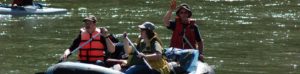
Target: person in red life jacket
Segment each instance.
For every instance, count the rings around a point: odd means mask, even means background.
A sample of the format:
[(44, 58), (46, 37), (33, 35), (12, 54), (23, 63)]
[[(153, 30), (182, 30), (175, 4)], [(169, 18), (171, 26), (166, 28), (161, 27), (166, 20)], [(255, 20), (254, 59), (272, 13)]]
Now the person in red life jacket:
[(13, 7), (22, 6), (33, 5), (33, 0), (13, 0), (12, 4), (10, 5)]
[[(181, 74), (192, 73), (192, 74), (196, 71), (197, 67), (197, 63), (198, 61), (202, 61), (203, 63), (203, 47), (204, 49), (203, 41), (200, 34), (197, 24), (194, 22), (196, 21), (191, 18), (192, 17), (192, 13), (190, 7), (186, 4), (184, 3), (177, 7), (176, 15), (175, 20), (170, 20), (172, 13), (176, 8), (176, 0), (172, 0), (170, 6), (170, 7), (163, 19), (164, 25), (169, 29), (173, 31), (171, 39), (170, 46), (174, 51), (179, 52), (176, 56), (177, 58), (174, 63), (175, 64), (171, 63), (175, 72)], [(174, 61), (172, 58), (168, 58), (170, 63)], [(179, 48), (181, 50), (175, 50), (175, 48)], [(185, 56), (189, 56), (190, 57), (185, 57)]]
[(200, 34), (197, 24), (196, 25), (195, 20), (191, 19), (192, 15), (192, 13), (190, 7), (186, 4), (184, 3), (182, 4), (178, 7), (177, 8), (175, 20), (171, 20), (170, 22), (171, 15), (172, 17), (172, 13), (176, 8), (176, 0), (172, 0), (170, 6), (170, 7), (163, 19), (164, 25), (169, 29), (173, 31), (170, 44), (170, 47), (178, 48), (183, 49), (198, 49), (199, 51), (199, 56), (198, 60), (203, 61), (203, 50), (204, 46), (203, 41)]
[[(66, 49), (62, 57), (64, 61), (65, 60), (66, 60), (69, 55), (70, 55), (72, 51), (80, 46), (82, 46), (78, 51), (78, 60), (81, 62), (86, 63), (95, 64), (103, 66), (106, 66), (105, 63), (107, 59), (106, 54), (109, 53), (114, 53), (115, 51), (115, 47), (113, 43), (108, 36), (109, 36), (108, 32), (106, 28), (96, 28), (96, 22), (97, 20), (95, 16), (91, 15), (89, 15), (83, 20), (84, 24), (84, 27), (80, 29), (80, 32), (76, 39), (73, 42), (69, 49)], [(86, 44), (84, 43), (87, 41), (91, 39), (92, 37), (92, 41), (91, 41)], [(100, 32), (100, 36), (99, 34)]]

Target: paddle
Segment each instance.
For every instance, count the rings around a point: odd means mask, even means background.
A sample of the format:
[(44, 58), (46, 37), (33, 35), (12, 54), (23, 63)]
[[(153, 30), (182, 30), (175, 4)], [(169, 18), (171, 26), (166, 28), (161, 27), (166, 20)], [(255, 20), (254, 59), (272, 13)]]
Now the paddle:
[[(135, 52), (139, 54), (140, 53), (136, 48), (135, 46), (127, 36), (124, 38), (126, 38), (134, 50)], [(144, 62), (149, 68), (150, 69), (152, 70), (152, 68), (149, 63), (148, 63), (144, 57), (142, 58)]]
[[(71, 53), (67, 55), (67, 57), (74, 53), (84, 46), (90, 42), (99, 35), (101, 35), (100, 31), (99, 33), (95, 34), (97, 35), (92, 36), (92, 38), (91, 38), (87, 41), (85, 42), (81, 45), (75, 49), (71, 52), (69, 52)], [(63, 57), (61, 58), (60, 59), (58, 62), (59, 63), (64, 61), (64, 58)]]

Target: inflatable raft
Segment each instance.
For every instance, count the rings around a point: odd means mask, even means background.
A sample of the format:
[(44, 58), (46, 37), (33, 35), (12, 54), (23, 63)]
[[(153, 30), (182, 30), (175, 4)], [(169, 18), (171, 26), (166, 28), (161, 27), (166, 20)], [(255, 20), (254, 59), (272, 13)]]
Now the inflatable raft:
[[(100, 66), (92, 64), (81, 63), (77, 62), (61, 62), (50, 67), (46, 70), (45, 74), (124, 74), (123, 72)], [(192, 63), (195, 65), (192, 65), (186, 66), (186, 64), (181, 64), (182, 68), (187, 70), (192, 69), (189, 74), (215, 74), (213, 68), (206, 63), (199, 61), (197, 60), (199, 59), (196, 59), (192, 60), (188, 60), (191, 61), (195, 61), (195, 60), (197, 61)], [(178, 59), (183, 57), (181, 57), (181, 56), (193, 58), (195, 56), (186, 56), (185, 54), (186, 52), (197, 53), (194, 55), (198, 55), (197, 50), (183, 50), (175, 48), (166, 48), (165, 54), (168, 59), (174, 59), (186, 61), (189, 59)], [(175, 64), (175, 62), (169, 62), (169, 65), (173, 74), (180, 74), (181, 72), (177, 70), (176, 69), (176, 65), (178, 69), (178, 64)], [(185, 63), (189, 63), (187, 62), (182, 62)]]
[[(54, 65), (50, 67), (46, 70), (45, 74), (123, 74), (125, 73), (116, 70), (112, 70), (114, 69), (104, 67), (91, 64), (88, 64), (76, 62), (61, 62), (63, 63), (59, 63)], [(212, 68), (207, 64), (206, 63), (198, 62), (197, 70), (193, 73), (188, 73), (191, 74), (214, 74), (214, 72)], [(176, 74), (178, 74), (177, 72)]]
[(59, 63), (52, 66), (48, 68), (46, 72), (44, 73), (47, 74), (123, 74), (122, 72), (108, 68), (96, 65), (90, 64), (81, 63), (77, 62), (61, 62), (63, 63)]

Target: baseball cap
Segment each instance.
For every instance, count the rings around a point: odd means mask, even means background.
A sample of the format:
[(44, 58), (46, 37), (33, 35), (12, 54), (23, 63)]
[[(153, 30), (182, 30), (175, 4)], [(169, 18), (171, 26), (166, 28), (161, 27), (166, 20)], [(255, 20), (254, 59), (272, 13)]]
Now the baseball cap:
[(88, 15), (90, 16), (86, 16), (83, 21), (83, 22), (87, 21), (91, 21), (96, 22), (97, 20), (97, 18), (93, 15)]
[(137, 27), (141, 28), (139, 29), (143, 29), (154, 30), (155, 29), (155, 25), (153, 23), (149, 22), (145, 22)]

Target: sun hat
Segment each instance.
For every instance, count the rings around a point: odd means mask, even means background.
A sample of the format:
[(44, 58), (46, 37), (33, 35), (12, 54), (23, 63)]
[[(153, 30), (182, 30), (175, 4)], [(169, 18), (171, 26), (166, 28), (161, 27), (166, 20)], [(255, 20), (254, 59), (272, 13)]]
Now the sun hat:
[(177, 16), (179, 16), (179, 12), (181, 9), (185, 9), (189, 12), (189, 16), (187, 17), (191, 17), (192, 15), (191, 9), (190, 8), (188, 4), (184, 3), (180, 4), (180, 5), (177, 10), (176, 13)]

